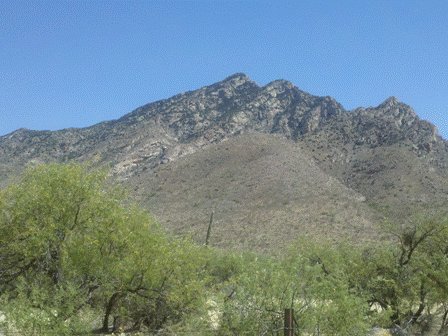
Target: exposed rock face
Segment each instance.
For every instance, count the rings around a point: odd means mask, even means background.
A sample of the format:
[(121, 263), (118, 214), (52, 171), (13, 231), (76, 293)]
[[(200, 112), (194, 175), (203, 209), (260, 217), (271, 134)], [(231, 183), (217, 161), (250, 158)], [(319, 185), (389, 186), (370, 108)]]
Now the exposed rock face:
[(288, 81), (277, 80), (261, 87), (242, 74), (235, 74), (218, 83), (143, 106), (117, 120), (105, 122), (83, 129), (68, 129), (52, 132), (21, 129), (0, 138), (0, 185), (5, 185), (7, 178), (21, 171), (26, 165), (40, 162), (77, 160), (91, 162), (95, 165), (110, 167), (113, 175), (120, 181), (129, 181), (153, 172), (161, 165), (171, 165), (181, 158), (241, 134), (260, 133), (281, 136), (301, 147), (310, 160), (314, 160), (324, 172), (365, 197), (368, 203), (390, 208), (390, 214), (402, 219), (402, 212), (409, 215), (413, 210), (435, 205), (443, 206), (448, 198), (448, 143), (438, 135), (434, 126), (418, 117), (412, 108), (392, 97), (378, 106), (347, 111), (331, 97), (317, 97), (300, 90)]
[(436, 133), (435, 127), (427, 122), (420, 120), (411, 108), (391, 97), (376, 108), (361, 108), (349, 113), (331, 97), (316, 97), (297, 89), (292, 83), (281, 80), (274, 81), (263, 87), (259, 87), (244, 74), (236, 74), (219, 83), (143, 106), (115, 121), (101, 123), (85, 129), (70, 129), (53, 132), (43, 131), (31, 131), (22, 129), (0, 138), (0, 153), (2, 157), (25, 163), (33, 159), (40, 160), (56, 159), (65, 160), (75, 158), (112, 162), (118, 176), (143, 165), (150, 168), (193, 152), (198, 149), (237, 134), (254, 131), (281, 134), (293, 140), (300, 140), (310, 133), (327, 132), (326, 126), (344, 137), (344, 141), (371, 147), (388, 145), (409, 140), (418, 151), (430, 152), (435, 145), (444, 143)]
[(431, 149), (432, 145), (438, 141), (435, 127), (426, 121), (420, 120), (411, 107), (397, 101), (396, 97), (390, 97), (376, 108), (358, 109), (353, 113), (353, 121), (356, 126), (357, 133), (364, 133), (365, 135), (358, 138), (358, 143), (366, 143), (371, 146), (388, 145), (408, 140), (418, 145), (423, 148)]

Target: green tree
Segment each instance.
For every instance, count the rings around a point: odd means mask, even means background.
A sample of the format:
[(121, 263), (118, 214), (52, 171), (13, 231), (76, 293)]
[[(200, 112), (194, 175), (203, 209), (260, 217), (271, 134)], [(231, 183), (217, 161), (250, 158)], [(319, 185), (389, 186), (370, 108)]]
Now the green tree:
[(146, 213), (125, 201), (125, 193), (108, 183), (105, 172), (92, 172), (79, 165), (48, 164), (28, 169), (19, 181), (0, 192), (0, 298), (5, 305), (2, 309), (10, 320), (14, 321), (14, 327), (29, 334), (42, 330), (43, 334), (53, 331), (62, 334), (71, 334), (86, 327), (85, 317), (102, 315), (102, 330), (107, 331), (123, 327), (158, 329), (167, 324), (174, 324), (201, 305), (204, 257), (202, 250), (185, 240), (169, 239)]
[(440, 330), (446, 329), (447, 304), (448, 246), (448, 221), (440, 219), (418, 219), (401, 228), (391, 224), (386, 225), (386, 232), (391, 236), (389, 240), (381, 243), (364, 247), (356, 258), (352, 258), (352, 267), (349, 271), (352, 284), (361, 293), (368, 298), (369, 304), (373, 307), (379, 307), (378, 314), (374, 314), (378, 322), (384, 326), (393, 326), (404, 331), (422, 333), (433, 325), (434, 316), (443, 315)]
[[(244, 261), (243, 271), (231, 279), (229, 284), (233, 285), (231, 295), (225, 297), (221, 331), (224, 335), (229, 333), (240, 334), (278, 335), (283, 333), (283, 313), (285, 308), (294, 308), (298, 334), (321, 335), (365, 335), (368, 325), (366, 318), (368, 306), (365, 300), (351, 292), (347, 276), (343, 273), (342, 260), (334, 255), (335, 250), (321, 249), (317, 252), (318, 246), (309, 243), (305, 246), (295, 247), (286, 258), (270, 258), (257, 256), (247, 257)], [(334, 259), (331, 264), (325, 265), (323, 261), (326, 257)]]

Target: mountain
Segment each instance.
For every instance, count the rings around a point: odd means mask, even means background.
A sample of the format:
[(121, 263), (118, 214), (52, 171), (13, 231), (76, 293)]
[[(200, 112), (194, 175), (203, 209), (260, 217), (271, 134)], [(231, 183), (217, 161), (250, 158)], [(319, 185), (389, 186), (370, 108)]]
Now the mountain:
[(170, 231), (183, 235), (190, 235), (203, 242), (210, 214), (214, 211), (213, 233), (211, 241), (214, 246), (263, 250), (274, 250), (287, 246), (300, 235), (306, 235), (315, 238), (340, 239), (349, 235), (359, 241), (377, 236), (375, 224), (380, 218), (365, 203), (365, 197), (344, 185), (336, 179), (323, 172), (311, 158), (296, 144), (281, 137), (257, 133), (236, 136), (179, 159), (175, 164), (164, 164), (156, 168), (152, 174), (142, 174), (129, 181), (142, 204), (151, 209), (156, 218), (163, 218), (163, 222)]
[(0, 185), (6, 185), (9, 179), (30, 164), (52, 161), (90, 161), (93, 165), (109, 167), (113, 177), (130, 188), (132, 195), (155, 214), (156, 218), (173, 233), (191, 234), (199, 240), (203, 239), (211, 211), (215, 211), (214, 242), (217, 246), (262, 249), (272, 249), (305, 233), (331, 237), (348, 236), (357, 240), (371, 239), (377, 235), (376, 223), (385, 216), (396, 222), (405, 221), (417, 212), (445, 210), (448, 200), (448, 142), (440, 137), (432, 124), (419, 118), (412, 108), (392, 97), (378, 106), (347, 111), (332, 97), (317, 97), (300, 90), (288, 81), (277, 80), (260, 87), (244, 74), (238, 73), (212, 85), (143, 106), (117, 120), (100, 123), (87, 128), (55, 131), (34, 131), (21, 129), (0, 138)]

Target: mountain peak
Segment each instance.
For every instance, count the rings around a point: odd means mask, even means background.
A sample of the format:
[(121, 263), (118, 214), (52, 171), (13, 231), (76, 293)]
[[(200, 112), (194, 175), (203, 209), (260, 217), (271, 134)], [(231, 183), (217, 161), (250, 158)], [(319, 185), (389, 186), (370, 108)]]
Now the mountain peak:
[[(436, 206), (446, 209), (448, 198), (448, 143), (442, 142), (431, 124), (419, 119), (411, 107), (391, 96), (377, 107), (360, 108), (352, 112), (346, 111), (334, 98), (315, 96), (300, 90), (289, 81), (277, 80), (260, 87), (244, 73), (236, 73), (219, 82), (143, 106), (115, 121), (101, 123), (85, 129), (52, 131), (30, 131), (22, 129), (0, 138), (0, 189), (28, 165), (43, 162), (88, 162), (91, 167), (110, 167), (111, 177), (128, 186), (155, 215), (159, 222), (176, 232), (202, 232), (199, 224), (209, 219), (201, 216), (216, 208), (216, 219), (231, 226), (220, 226), (216, 232), (224, 247), (226, 241), (251, 247), (262, 246), (280, 235), (295, 238), (296, 234), (326, 231), (341, 235), (344, 221), (355, 228), (353, 238), (358, 239), (363, 229), (373, 228), (377, 209), (388, 209), (391, 219), (406, 220), (407, 215)], [(260, 232), (261, 225), (269, 230)], [(372, 203), (376, 208), (364, 208)]]
[(396, 117), (400, 116), (401, 119), (404, 116), (413, 120), (418, 118), (414, 110), (408, 105), (399, 101), (395, 96), (391, 96), (382, 103), (375, 108), (375, 110), (381, 113), (392, 114)]
[(377, 107), (380, 108), (388, 108), (396, 106), (401, 103), (399, 101), (395, 96), (392, 96), (388, 98)]
[(30, 132), (32, 131), (26, 128), (20, 128), (7, 134), (2, 137), (9, 138), (11, 138), (17, 136), (21, 136)]
[(252, 80), (244, 73), (236, 73), (232, 75), (227, 77), (221, 82), (228, 82), (238, 86), (247, 82), (252, 82)]
[(290, 89), (294, 87), (294, 84), (291, 82), (283, 79), (279, 79), (271, 82), (266, 85), (265, 88), (286, 88)]
[(385, 102), (389, 102), (390, 103), (395, 104), (399, 103), (398, 97), (397, 99), (395, 96), (392, 96), (388, 97), (385, 101)]
[(400, 101), (395, 97), (391, 96), (384, 101), (375, 108), (377, 110), (389, 111), (390, 110), (398, 110), (404, 113), (417, 117), (416, 113), (415, 112), (412, 108), (412, 107)]

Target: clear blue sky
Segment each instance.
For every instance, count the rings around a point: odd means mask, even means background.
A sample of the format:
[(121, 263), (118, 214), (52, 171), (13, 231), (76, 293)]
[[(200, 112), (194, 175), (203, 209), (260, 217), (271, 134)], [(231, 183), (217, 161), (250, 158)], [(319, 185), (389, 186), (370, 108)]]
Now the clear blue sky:
[(101, 121), (117, 118), (141, 105), (216, 82), (235, 72), (243, 72), (261, 85), (280, 78), (290, 80), (301, 89), (316, 95), (331, 95), (349, 110), (359, 106), (376, 106), (391, 95), (412, 106), (419, 115), (437, 125), (441, 134), (448, 139), (448, 1), (390, 1), (273, 1), (118, 1), (43, 1), (1, 0), (0, 5), (0, 136), (21, 127), (40, 130), (87, 126)]

